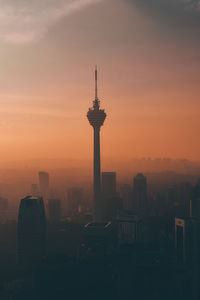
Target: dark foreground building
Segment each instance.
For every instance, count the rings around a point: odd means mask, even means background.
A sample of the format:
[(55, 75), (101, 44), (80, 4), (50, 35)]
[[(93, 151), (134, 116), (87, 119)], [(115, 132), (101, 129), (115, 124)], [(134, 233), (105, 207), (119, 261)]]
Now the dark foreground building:
[(21, 200), (19, 209), (18, 222), (18, 252), (19, 260), (20, 264), (25, 266), (40, 263), (45, 254), (46, 225), (44, 205), (42, 197), (37, 197), (27, 196)]

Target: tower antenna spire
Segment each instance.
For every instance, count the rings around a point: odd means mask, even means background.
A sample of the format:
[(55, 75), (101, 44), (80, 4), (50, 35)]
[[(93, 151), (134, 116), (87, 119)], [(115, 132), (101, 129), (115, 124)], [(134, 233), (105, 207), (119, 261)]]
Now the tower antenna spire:
[(95, 100), (98, 100), (98, 75), (97, 66), (95, 66)]

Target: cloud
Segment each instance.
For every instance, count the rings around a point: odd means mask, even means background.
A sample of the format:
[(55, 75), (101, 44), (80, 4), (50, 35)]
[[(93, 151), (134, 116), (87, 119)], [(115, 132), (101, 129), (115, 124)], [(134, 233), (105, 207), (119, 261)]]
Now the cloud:
[(185, 27), (200, 30), (200, 0), (128, 0), (146, 12), (151, 14), (155, 19), (160, 21), (168, 25), (176, 26), (177, 28), (181, 28), (185, 29)]
[(49, 27), (54, 24), (62, 18), (86, 7), (90, 5), (94, 4), (102, 0), (27, 0), (0, 0), (0, 40), (11, 43), (27, 43), (36, 40), (40, 39), (48, 31)]

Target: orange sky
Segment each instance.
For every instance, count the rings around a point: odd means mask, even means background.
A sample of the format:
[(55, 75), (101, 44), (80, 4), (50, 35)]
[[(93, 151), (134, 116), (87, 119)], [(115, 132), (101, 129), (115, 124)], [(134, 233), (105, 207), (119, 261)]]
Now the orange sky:
[[(39, 6), (37, 24), (29, 20), (30, 24), (23, 23), (20, 14), (17, 20), (22, 25), (12, 26), (12, 17), (5, 15), (0, 20), (5, 23), (6, 32), (0, 31), (0, 132), (1, 139), (0, 162), (38, 158), (70, 158), (89, 159), (92, 154), (92, 130), (86, 118), (87, 108), (91, 106), (94, 95), (94, 65), (99, 64), (99, 98), (108, 115), (102, 130), (102, 158), (113, 157), (117, 159), (137, 157), (158, 157), (187, 158), (193, 160), (200, 160), (200, 142), (198, 136), (200, 125), (200, 106), (199, 102), (200, 88), (200, 51), (198, 25), (175, 24), (175, 31), (171, 24), (172, 18), (163, 22), (154, 16), (162, 13), (149, 7), (144, 10), (137, 1), (123, 0), (111, 0), (87, 1), (77, 1), (77, 6), (66, 6), (62, 13), (53, 14), (57, 7), (50, 8), (48, 2), (44, 2), (49, 10), (49, 14), (40, 16)], [(10, 5), (14, 7), (14, 1), (9, 0)]]

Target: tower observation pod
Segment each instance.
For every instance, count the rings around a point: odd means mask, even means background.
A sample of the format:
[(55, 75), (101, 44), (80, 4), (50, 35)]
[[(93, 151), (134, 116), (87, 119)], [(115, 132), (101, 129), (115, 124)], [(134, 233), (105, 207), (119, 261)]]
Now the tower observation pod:
[(106, 114), (104, 110), (100, 108), (100, 102), (98, 98), (97, 77), (97, 67), (95, 70), (95, 99), (93, 102), (93, 107), (89, 108), (87, 115), (88, 120), (91, 126), (93, 127), (94, 131), (94, 159), (93, 188), (94, 210), (94, 222), (102, 222), (103, 220), (102, 212), (101, 193), (101, 174), (100, 153), (100, 129), (101, 127), (104, 123), (106, 116)]

